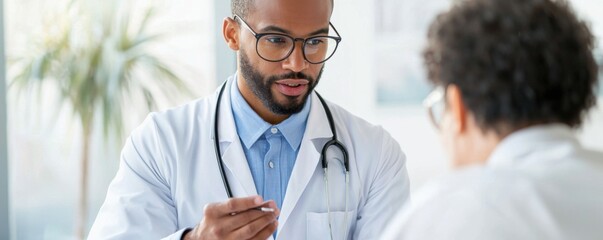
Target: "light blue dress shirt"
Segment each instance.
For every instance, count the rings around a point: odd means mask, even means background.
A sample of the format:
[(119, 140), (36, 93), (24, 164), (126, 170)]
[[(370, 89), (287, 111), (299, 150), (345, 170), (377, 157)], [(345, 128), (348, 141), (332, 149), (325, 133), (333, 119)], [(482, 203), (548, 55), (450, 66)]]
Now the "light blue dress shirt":
[(236, 77), (232, 82), (231, 93), (232, 110), (238, 134), (240, 139), (243, 144), (243, 148), (258, 194), (262, 196), (265, 200), (274, 200), (280, 210), (282, 208), (282, 204), (286, 191), (288, 182), (291, 175), (305, 130), (311, 103), (311, 98), (308, 98), (301, 112), (292, 115), (282, 122), (276, 125), (272, 125), (264, 121), (249, 105), (238, 90)]

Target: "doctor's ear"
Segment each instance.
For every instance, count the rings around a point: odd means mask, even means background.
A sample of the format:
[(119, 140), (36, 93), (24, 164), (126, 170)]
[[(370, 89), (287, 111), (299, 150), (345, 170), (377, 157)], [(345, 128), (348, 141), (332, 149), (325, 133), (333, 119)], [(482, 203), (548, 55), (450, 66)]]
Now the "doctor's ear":
[(232, 18), (228, 17), (226, 17), (223, 21), (223, 26), (222, 30), (225, 41), (231, 50), (238, 51), (240, 48), (239, 43), (240, 45), (239, 38), (240, 28), (238, 22)]

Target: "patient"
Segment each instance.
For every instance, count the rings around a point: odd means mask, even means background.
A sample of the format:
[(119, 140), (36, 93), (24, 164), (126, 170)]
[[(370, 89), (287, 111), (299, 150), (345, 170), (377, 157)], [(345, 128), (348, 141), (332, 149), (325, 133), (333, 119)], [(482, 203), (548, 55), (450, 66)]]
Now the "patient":
[(439, 132), (446, 151), (456, 169), (453, 173), (426, 186), (415, 195), (412, 202), (397, 215), (383, 235), (383, 239), (480, 239), (539, 239), (603, 239), (603, 153), (585, 149), (575, 137), (575, 131), (581, 126), (589, 111), (596, 103), (597, 67), (592, 54), (594, 40), (588, 26), (578, 18), (565, 1), (535, 0), (467, 0), (458, 2), (451, 9), (437, 17), (430, 27), (424, 56), (429, 78), (435, 89), (425, 101), (432, 119)]

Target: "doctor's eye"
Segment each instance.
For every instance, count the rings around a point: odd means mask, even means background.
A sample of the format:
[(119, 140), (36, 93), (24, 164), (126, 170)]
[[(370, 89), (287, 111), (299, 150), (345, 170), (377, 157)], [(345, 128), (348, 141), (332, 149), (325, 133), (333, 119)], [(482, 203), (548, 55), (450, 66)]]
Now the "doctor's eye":
[(288, 37), (278, 35), (267, 35), (262, 37), (263, 41), (264, 42), (271, 45), (278, 46), (284, 46), (289, 44), (287, 43), (291, 41), (287, 38)]
[(306, 42), (307, 45), (316, 46), (323, 44), (326, 42), (323, 38), (311, 38), (313, 39), (308, 39)]

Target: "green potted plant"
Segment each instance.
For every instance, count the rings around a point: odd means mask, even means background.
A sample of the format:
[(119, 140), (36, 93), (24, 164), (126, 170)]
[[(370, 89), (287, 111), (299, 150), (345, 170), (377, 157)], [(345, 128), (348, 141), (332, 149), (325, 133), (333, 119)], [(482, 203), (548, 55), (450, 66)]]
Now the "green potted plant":
[[(15, 88), (21, 92), (27, 91), (33, 94), (41, 93), (42, 86), (55, 88), (60, 94), (60, 107), (68, 106), (81, 124), (82, 130), (81, 175), (76, 224), (76, 234), (79, 239), (84, 239), (87, 225), (89, 158), (91, 137), (95, 124), (102, 124), (104, 138), (111, 134), (122, 137), (124, 129), (123, 120), (125, 111), (135, 111), (128, 104), (138, 101), (144, 103), (146, 110), (155, 109), (158, 94), (168, 98), (185, 93), (190, 96), (192, 92), (163, 59), (149, 51), (149, 46), (160, 43), (166, 33), (153, 33), (149, 28), (149, 23), (156, 15), (155, 7), (147, 7), (138, 19), (131, 13), (134, 8), (125, 1), (104, 1), (100, 4), (82, 0), (69, 2), (65, 12), (56, 16), (56, 20), (49, 29), (40, 35), (30, 36), (37, 40), (27, 54), (13, 58), (10, 66), (18, 69), (16, 75), (10, 84), (10, 88)], [(107, 11), (102, 11), (102, 7), (106, 7)], [(139, 73), (147, 74), (146, 78)]]

